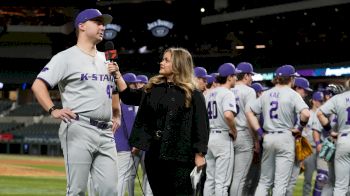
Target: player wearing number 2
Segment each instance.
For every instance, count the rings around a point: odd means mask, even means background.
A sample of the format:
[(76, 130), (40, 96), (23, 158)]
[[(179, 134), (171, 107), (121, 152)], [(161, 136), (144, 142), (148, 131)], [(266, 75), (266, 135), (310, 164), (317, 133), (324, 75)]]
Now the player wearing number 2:
[(233, 141), (236, 137), (237, 132), (234, 119), (234, 115), (237, 114), (235, 97), (233, 93), (230, 89), (234, 87), (236, 80), (235, 74), (239, 73), (241, 71), (236, 70), (233, 64), (229, 63), (225, 63), (219, 67), (218, 71), (219, 73), (217, 80), (220, 85), (206, 94), (205, 97), (209, 119), (210, 131), (208, 147), (208, 151), (206, 157), (207, 164), (206, 173), (207, 178), (204, 187), (204, 196), (224, 196), (228, 195), (228, 190), (232, 176), (234, 156)]
[[(84, 195), (87, 187), (89, 172), (95, 189), (91, 190), (101, 196), (108, 196), (117, 195), (117, 153), (112, 130), (116, 130), (121, 121), (117, 119), (120, 110), (117, 112), (112, 111), (112, 103), (114, 108), (120, 108), (118, 94), (112, 95), (113, 85), (115, 88), (114, 79), (108, 72), (105, 55), (101, 52), (97, 51), (96, 44), (102, 41), (105, 28), (104, 24), (111, 22), (112, 18), (110, 15), (102, 15), (97, 9), (86, 9), (78, 14), (75, 21), (75, 26), (77, 33), (78, 40), (76, 45), (61, 52), (55, 55), (47, 65), (42, 70), (33, 84), (32, 89), (36, 97), (43, 108), (49, 112), (52, 117), (62, 120), (59, 131), (59, 136), (64, 156), (67, 180), (67, 190), (66, 195)], [(52, 88), (58, 85), (61, 94), (63, 109), (56, 108), (49, 96), (48, 88)]]
[[(310, 113), (307, 105), (298, 93), (291, 89), (294, 82), (294, 77), (299, 75), (295, 71), (294, 67), (290, 65), (286, 65), (279, 67), (276, 71), (276, 75), (273, 81), (275, 85), (273, 88), (267, 91), (260, 97), (252, 103), (248, 103), (246, 109), (246, 116), (252, 128), (257, 131), (259, 136), (263, 139), (263, 150), (261, 172), (259, 183), (255, 195), (258, 196), (267, 196), (269, 190), (273, 185), (272, 195), (277, 196), (284, 196), (291, 174), (293, 166), (295, 154), (295, 140), (292, 132), (295, 122), (295, 116), (300, 113), (300, 124), (305, 126), (308, 121)], [(264, 126), (265, 134), (259, 124), (256, 114), (262, 114), (264, 119)]]

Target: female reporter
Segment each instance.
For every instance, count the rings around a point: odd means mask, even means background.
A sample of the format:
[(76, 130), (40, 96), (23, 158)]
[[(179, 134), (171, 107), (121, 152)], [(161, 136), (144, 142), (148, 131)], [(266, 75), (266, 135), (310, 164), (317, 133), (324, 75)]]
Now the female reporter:
[(190, 173), (194, 166), (201, 167), (205, 164), (205, 160), (204, 156), (207, 152), (207, 148), (209, 129), (208, 117), (204, 98), (201, 92), (196, 89), (193, 71), (193, 61), (190, 53), (186, 50), (182, 48), (169, 48), (164, 53), (160, 66), (159, 75), (152, 77), (142, 90), (133, 90), (128, 88), (122, 78), (117, 66), (109, 66), (110, 73), (115, 73), (115, 77), (122, 101), (127, 104), (140, 105), (132, 131), (130, 139), (130, 143), (134, 148), (134, 152), (141, 149), (146, 151), (145, 164), (146, 170), (151, 188), (155, 196), (172, 195), (192, 195), (192, 188), (190, 178)]

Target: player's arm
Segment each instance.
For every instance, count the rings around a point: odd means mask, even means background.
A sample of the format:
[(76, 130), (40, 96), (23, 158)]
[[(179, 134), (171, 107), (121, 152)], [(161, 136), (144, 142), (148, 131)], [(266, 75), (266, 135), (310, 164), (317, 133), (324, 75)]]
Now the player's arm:
[(112, 108), (113, 116), (112, 123), (113, 121), (112, 131), (115, 132), (119, 127), (121, 123), (121, 108), (119, 94), (118, 95), (117, 93), (112, 95)]
[(63, 120), (64, 121), (76, 118), (76, 114), (74, 114), (71, 110), (67, 108), (61, 109), (53, 109), (54, 104), (53, 103), (51, 99), (49, 94), (48, 89), (45, 82), (40, 79), (36, 79), (33, 84), (31, 88), (35, 96), (39, 103), (48, 113), (51, 108), (51, 114), (54, 118)]
[(304, 127), (307, 124), (310, 117), (310, 112), (308, 108), (305, 108), (301, 110), (300, 115), (300, 125)]
[[(258, 119), (255, 114), (251, 109), (250, 107), (247, 107), (247, 109), (245, 113), (246, 117), (248, 121), (249, 126), (254, 130), (256, 130), (256, 131), (258, 135), (258, 136), (262, 137), (263, 132)], [(253, 135), (256, 136), (256, 134)], [(258, 138), (253, 138), (256, 139)]]
[(120, 92), (124, 91), (127, 87), (127, 85), (123, 78), (121, 73), (120, 73), (118, 64), (114, 62), (112, 62), (108, 64), (108, 72), (112, 75), (114, 76), (115, 80), (115, 82), (119, 91)]
[(233, 139), (234, 140), (235, 140), (237, 135), (237, 131), (235, 121), (234, 115), (236, 115), (231, 111), (225, 111), (224, 114), (224, 118), (230, 130), (230, 134), (232, 135)]
[(321, 152), (320, 151), (322, 147), (322, 144), (320, 140), (321, 139), (320, 134), (318, 130), (313, 130), (313, 137), (316, 147), (317, 152)]

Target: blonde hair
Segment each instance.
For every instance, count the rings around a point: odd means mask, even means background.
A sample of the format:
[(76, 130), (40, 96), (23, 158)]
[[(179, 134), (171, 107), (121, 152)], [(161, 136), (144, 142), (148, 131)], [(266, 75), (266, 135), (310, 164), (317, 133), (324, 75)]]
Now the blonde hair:
[[(182, 48), (169, 48), (164, 51), (164, 54), (168, 52), (171, 54), (172, 67), (173, 73), (173, 83), (182, 89), (185, 93), (185, 106), (190, 108), (192, 97), (192, 93), (196, 87), (196, 83), (194, 79), (193, 66), (194, 68), (192, 57), (190, 53), (186, 49)], [(150, 92), (154, 85), (164, 83), (166, 82), (166, 77), (163, 75), (158, 75), (151, 78), (144, 88), (146, 92)]]

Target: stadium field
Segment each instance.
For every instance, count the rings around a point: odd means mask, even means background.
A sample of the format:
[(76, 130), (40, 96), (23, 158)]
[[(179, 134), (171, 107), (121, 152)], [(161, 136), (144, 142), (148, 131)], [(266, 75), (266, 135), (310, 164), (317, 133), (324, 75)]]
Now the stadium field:
[[(65, 195), (65, 187), (66, 183), (64, 167), (64, 162), (62, 157), (33, 156), (17, 155), (8, 155), (0, 154), (0, 196), (60, 196)], [(296, 196), (302, 196), (302, 176), (299, 177), (294, 194)], [(138, 180), (136, 180), (135, 188), (136, 186), (135, 195), (138, 196), (142, 196)], [(139, 170), (139, 176), (143, 175)]]

